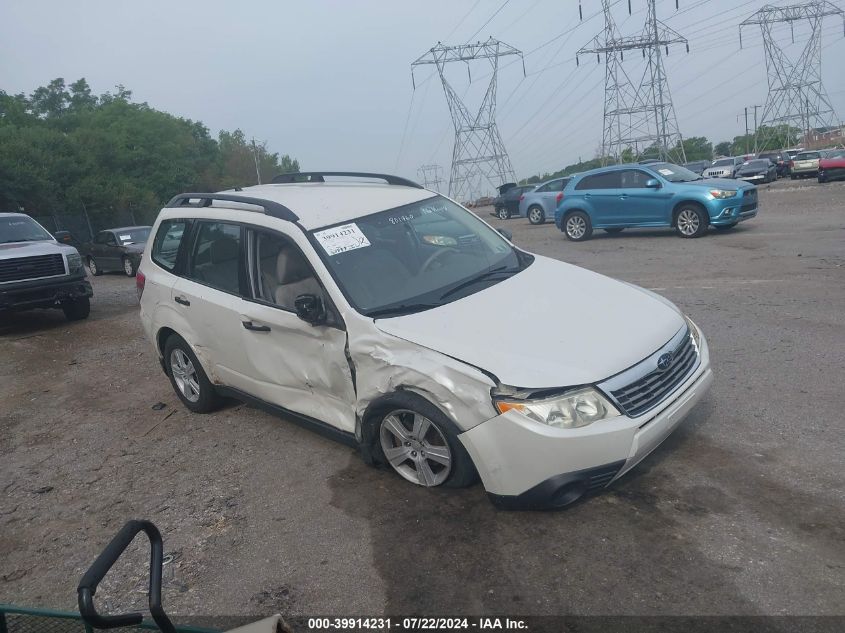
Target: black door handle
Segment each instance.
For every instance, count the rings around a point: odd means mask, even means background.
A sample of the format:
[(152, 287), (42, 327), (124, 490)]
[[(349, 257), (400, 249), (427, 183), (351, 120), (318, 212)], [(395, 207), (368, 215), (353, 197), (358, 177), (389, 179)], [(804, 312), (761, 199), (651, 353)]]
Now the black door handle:
[(175, 298), (174, 296), (174, 301), (179, 304), (186, 306), (190, 306), (190, 301), (181, 296), (176, 296)]
[(251, 321), (243, 321), (242, 324), (245, 329), (253, 331), (266, 332), (272, 331), (270, 327), (265, 325), (256, 325)]

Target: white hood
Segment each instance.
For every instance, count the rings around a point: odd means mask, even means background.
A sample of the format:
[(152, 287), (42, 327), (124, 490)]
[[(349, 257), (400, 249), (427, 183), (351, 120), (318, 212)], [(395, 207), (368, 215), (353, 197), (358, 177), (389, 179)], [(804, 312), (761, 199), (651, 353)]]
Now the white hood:
[(557, 260), (537, 256), (533, 264), (520, 273), (486, 289), (443, 306), (410, 315), (376, 320), (376, 326), (384, 332), (463, 361), (495, 375), (503, 385), (540, 389), (579, 385), (599, 382), (639, 362), (668, 342), (684, 324), (683, 316), (667, 302), (641, 289)]

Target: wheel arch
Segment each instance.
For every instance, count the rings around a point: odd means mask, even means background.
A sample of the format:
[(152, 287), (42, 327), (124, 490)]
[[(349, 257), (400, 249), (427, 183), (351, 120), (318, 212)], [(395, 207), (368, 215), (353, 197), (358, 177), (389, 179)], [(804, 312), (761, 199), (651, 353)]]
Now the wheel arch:
[(710, 215), (707, 206), (699, 200), (692, 198), (685, 198), (675, 203), (672, 209), (671, 222), (671, 226), (674, 227), (677, 225), (677, 217), (682, 207), (686, 205), (691, 205), (703, 210), (707, 219), (707, 223), (710, 224)]

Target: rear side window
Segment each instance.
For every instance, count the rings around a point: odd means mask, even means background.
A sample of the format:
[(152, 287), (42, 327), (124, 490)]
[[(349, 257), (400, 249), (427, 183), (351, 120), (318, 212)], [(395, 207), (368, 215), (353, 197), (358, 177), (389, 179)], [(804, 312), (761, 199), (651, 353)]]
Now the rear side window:
[(537, 188), (537, 192), (558, 192), (563, 190), (565, 184), (565, 180), (556, 180), (545, 184), (538, 189)]
[(619, 170), (597, 174), (585, 177), (575, 187), (576, 190), (602, 189), (614, 189), (621, 188), (621, 179)]
[(188, 277), (211, 287), (233, 294), (240, 294), (241, 230), (239, 225), (219, 222), (200, 222), (197, 229), (187, 273)]
[(166, 220), (161, 223), (156, 234), (151, 253), (151, 258), (156, 264), (169, 271), (173, 271), (176, 266), (178, 251), (187, 227), (187, 220)]

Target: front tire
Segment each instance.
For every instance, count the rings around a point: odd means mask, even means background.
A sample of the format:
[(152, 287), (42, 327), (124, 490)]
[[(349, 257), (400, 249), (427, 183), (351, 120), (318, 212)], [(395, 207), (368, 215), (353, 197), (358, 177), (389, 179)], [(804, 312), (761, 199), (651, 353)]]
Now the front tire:
[(675, 227), (678, 234), (684, 238), (698, 238), (705, 234), (709, 225), (709, 219), (706, 213), (701, 207), (690, 205), (683, 205), (677, 212), (675, 222)]
[(93, 257), (88, 256), (88, 267), (91, 274), (95, 276), (99, 276), (103, 274), (103, 272), (96, 263)]
[(496, 217), (501, 220), (505, 220), (510, 219), (511, 215), (507, 208), (501, 207), (496, 210)]
[(135, 277), (137, 271), (134, 264), (128, 257), (124, 257), (123, 262), (123, 269), (125, 273), (128, 277)]
[(88, 297), (80, 297), (64, 302), (61, 306), (67, 320), (70, 321), (74, 321), (86, 319), (90, 313), (90, 301)]
[(530, 224), (535, 225), (539, 225), (544, 223), (546, 219), (545, 212), (543, 208), (537, 205), (534, 205), (528, 208), (527, 215)]
[(172, 334), (166, 341), (164, 352), (164, 359), (167, 373), (176, 394), (185, 406), (190, 410), (196, 413), (207, 413), (215, 410), (221, 404), (219, 398), (192, 350), (185, 340), (176, 334)]
[(591, 236), (593, 231), (590, 218), (587, 214), (581, 211), (575, 211), (566, 215), (562, 221), (562, 229), (567, 239), (578, 242), (588, 240)]
[(477, 473), (470, 457), (457, 436), (460, 429), (438, 408), (423, 398), (410, 393), (397, 393), (385, 407), (370, 421), (374, 426), (372, 436), (376, 460), (389, 465), (400, 476), (413, 484), (425, 487), (441, 487), (456, 488), (469, 486), (477, 480)]

